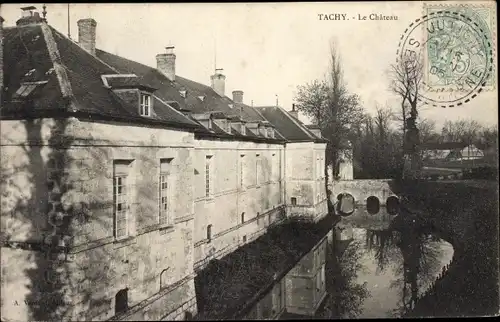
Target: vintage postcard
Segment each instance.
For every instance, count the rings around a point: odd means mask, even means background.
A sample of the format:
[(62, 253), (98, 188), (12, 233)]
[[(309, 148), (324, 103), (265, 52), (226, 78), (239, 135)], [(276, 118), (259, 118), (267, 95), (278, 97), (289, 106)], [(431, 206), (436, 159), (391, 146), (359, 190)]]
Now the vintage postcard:
[(348, 1), (344, 2), (218, 3), (29, 3), (0, 4), (0, 173), (1, 321), (113, 321), (334, 319), (496, 316), (499, 312), (498, 117), (497, 6), (495, 1)]

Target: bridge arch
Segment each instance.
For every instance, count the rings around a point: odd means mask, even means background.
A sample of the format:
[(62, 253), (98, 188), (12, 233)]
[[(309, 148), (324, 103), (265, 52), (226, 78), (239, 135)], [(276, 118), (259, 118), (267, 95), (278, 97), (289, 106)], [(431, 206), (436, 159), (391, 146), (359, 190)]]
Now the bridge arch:
[(400, 207), (400, 203), (399, 198), (393, 195), (394, 196), (389, 196), (386, 201), (386, 206), (387, 212), (391, 215), (397, 215), (399, 212)]
[(347, 193), (341, 193), (337, 195), (337, 205), (336, 209), (339, 214), (343, 216), (347, 216), (352, 214), (354, 211), (356, 207), (355, 206), (355, 199), (351, 194)]
[(380, 210), (380, 200), (375, 196), (369, 196), (366, 201), (366, 208), (368, 212), (368, 213), (373, 215), (378, 213)]

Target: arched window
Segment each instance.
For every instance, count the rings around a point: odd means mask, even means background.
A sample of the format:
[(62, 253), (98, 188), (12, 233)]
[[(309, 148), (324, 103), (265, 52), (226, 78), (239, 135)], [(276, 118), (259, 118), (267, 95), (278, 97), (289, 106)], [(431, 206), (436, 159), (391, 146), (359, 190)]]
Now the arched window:
[(245, 221), (245, 213), (244, 211), (241, 215), (241, 223), (244, 223)]
[(128, 309), (128, 289), (126, 288), (117, 292), (115, 296), (115, 315), (124, 312)]
[(209, 243), (212, 239), (212, 224), (209, 224), (207, 227), (207, 237)]

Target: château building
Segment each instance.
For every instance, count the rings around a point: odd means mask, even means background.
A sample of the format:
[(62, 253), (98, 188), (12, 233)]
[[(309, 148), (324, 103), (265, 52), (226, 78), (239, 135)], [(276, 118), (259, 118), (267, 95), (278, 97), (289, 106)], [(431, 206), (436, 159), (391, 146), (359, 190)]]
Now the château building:
[[(298, 218), (314, 223), (323, 219), (328, 213), (325, 183), (325, 140), (317, 130), (308, 128), (298, 120), (295, 109), (287, 111), (277, 106), (254, 107), (244, 104), (243, 91), (238, 90), (227, 96), (223, 71), (217, 69), (207, 85), (176, 75), (176, 55), (173, 47), (167, 47), (165, 52), (155, 53), (158, 66), (150, 67), (98, 49), (96, 45), (97, 22), (91, 18), (78, 20), (78, 42), (71, 40), (48, 24), (32, 7), (26, 7), (13, 27), (0, 26), (3, 53), (0, 57), (1, 84), (1, 201), (2, 321), (25, 320), (178, 320), (198, 315), (197, 292), (194, 280), (211, 261), (219, 259), (252, 242), (288, 218)], [(315, 277), (322, 267), (314, 265)]]

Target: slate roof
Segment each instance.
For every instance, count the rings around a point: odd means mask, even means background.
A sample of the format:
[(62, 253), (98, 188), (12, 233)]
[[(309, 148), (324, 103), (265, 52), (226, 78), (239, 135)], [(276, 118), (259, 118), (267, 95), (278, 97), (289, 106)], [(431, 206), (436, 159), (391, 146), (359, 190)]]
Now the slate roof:
[(102, 61), (116, 69), (121, 73), (128, 74), (134, 74), (140, 77), (145, 84), (157, 89), (155, 93), (160, 99), (166, 102), (173, 101), (177, 102), (179, 110), (192, 110), (192, 102), (184, 99), (168, 78), (156, 69), (151, 67), (113, 54), (97, 49), (96, 50), (96, 56)]
[[(145, 83), (158, 89), (157, 95), (165, 101), (177, 101), (181, 107), (194, 113), (203, 113), (213, 111), (218, 111), (223, 112), (227, 115), (241, 115), (242, 119), (247, 121), (256, 120), (263, 120), (258, 116), (258, 112), (254, 111), (251, 107), (243, 106), (240, 113), (238, 106), (229, 98), (225, 96), (223, 97), (216, 93), (211, 87), (188, 79), (177, 75), (175, 77), (175, 81), (173, 82), (155, 68), (142, 64), (133, 61), (98, 49), (95, 54), (108, 64), (116, 68), (123, 73), (132, 73), (143, 77)], [(185, 98), (181, 96), (180, 91), (184, 89), (188, 90)], [(204, 97), (203, 101), (200, 97)]]
[[(175, 107), (177, 105), (169, 102), (174, 101), (178, 103), (178, 110), (185, 112), (190, 112), (194, 114), (209, 114), (209, 112), (222, 112), (228, 117), (238, 117), (246, 122), (255, 121), (266, 121), (266, 119), (254, 108), (247, 105), (234, 103), (231, 99), (226, 96), (221, 96), (217, 93), (209, 86), (199, 83), (177, 75), (175, 77), (175, 81), (171, 81), (164, 75), (155, 68), (141, 64), (119, 56), (100, 50), (96, 50), (96, 55), (102, 60), (108, 64), (116, 68), (121, 72), (135, 74), (142, 77), (142, 81), (149, 86), (158, 88), (157, 93), (160, 98)], [(247, 127), (245, 135), (234, 130), (231, 135), (217, 127), (213, 127), (213, 131), (206, 130), (199, 133), (203, 135), (210, 133), (213, 134), (218, 134), (227, 138), (250, 139), (258, 139), (276, 141), (282, 141), (286, 139), (278, 133), (275, 133), (275, 139), (254, 135)], [(179, 93), (185, 89), (186, 93), (184, 97)]]
[[(264, 141), (304, 141), (319, 140), (298, 120), (292, 121), (289, 114), (279, 109), (273, 114), (267, 108), (259, 109), (240, 103), (235, 103), (226, 96), (220, 96), (209, 86), (178, 76), (173, 82), (155, 68), (97, 49), (96, 56), (92, 56), (77, 44), (46, 24), (42, 23), (8, 28), (4, 28), (4, 67), (5, 89), (1, 110), (2, 118), (21, 117), (31, 114), (35, 115), (46, 114), (50, 111), (59, 115), (63, 113), (78, 113), (80, 117), (99, 116), (118, 121), (146, 123), (158, 123), (194, 130), (200, 135), (217, 134), (227, 138)], [(226, 116), (238, 117), (247, 122), (270, 123), (275, 129), (275, 138), (268, 138), (251, 132), (247, 126), (245, 136), (233, 130), (230, 135), (217, 127), (212, 131), (205, 128), (187, 113), (223, 112)], [(111, 88), (129, 88), (131, 87), (153, 90), (153, 105), (151, 117), (141, 117), (136, 107), (126, 102), (113, 92)], [(101, 76), (114, 74), (136, 75), (138, 77), (112, 77), (106, 78), (109, 88), (105, 84)], [(16, 99), (16, 92), (33, 90), (28, 97)], [(33, 81), (44, 83), (35, 85), (28, 83)], [(185, 95), (180, 94), (185, 90)]]
[[(17, 118), (32, 115), (37, 117), (55, 114), (59, 116), (78, 115), (78, 117), (90, 117), (94, 119), (98, 117), (131, 123), (150, 123), (190, 129), (199, 128), (198, 124), (155, 97), (153, 99), (153, 108), (155, 112), (150, 118), (141, 117), (137, 108), (130, 106), (122, 100), (111, 90), (105, 87), (101, 76), (105, 74), (119, 74), (116, 70), (85, 51), (77, 44), (46, 24), (42, 23), (8, 28), (4, 28), (4, 83), (5, 91), (2, 96), (2, 105), (0, 110), (2, 118)], [(22, 86), (24, 82), (42, 81), (47, 83), (38, 86), (37, 92), (24, 98), (16, 98), (15, 94)]]
[(302, 142), (312, 141), (326, 143), (326, 140), (315, 135), (299, 120), (295, 118), (280, 107), (274, 106), (260, 106), (255, 109), (267, 120), (274, 125), (276, 129), (286, 140), (293, 141), (304, 141)]
[[(175, 81), (171, 81), (156, 69), (101, 50), (96, 50), (96, 55), (108, 64), (116, 68), (121, 72), (135, 74), (142, 77), (143, 82), (148, 85), (158, 89), (157, 94), (166, 102), (174, 101), (178, 102), (180, 106), (179, 110), (186, 112), (188, 111), (194, 114), (208, 114), (211, 112), (222, 112), (228, 117), (238, 117), (247, 122), (259, 122), (268, 121), (254, 108), (245, 104), (235, 103), (226, 96), (221, 96), (217, 93), (209, 86), (188, 79), (177, 75), (175, 77)], [(213, 131), (206, 130), (199, 132), (204, 135), (208, 133), (219, 134), (227, 138), (231, 137), (241, 139), (258, 139), (276, 141), (283, 141), (286, 139), (279, 133), (275, 133), (275, 138), (267, 138), (254, 134), (247, 128), (244, 136), (234, 129), (230, 135), (217, 127), (213, 127)], [(185, 98), (179, 93), (186, 90)], [(169, 104), (173, 106), (176, 104)]]
[[(9, 111), (18, 111), (22, 109), (24, 105), (22, 101), (14, 99), (16, 91), (21, 87), (21, 83), (25, 81), (49, 81), (45, 85), (41, 86), (36, 96), (42, 99), (31, 100), (30, 108), (33, 112), (43, 109), (57, 109), (65, 103), (55, 73), (48, 73), (53, 66), (48, 50), (45, 44), (44, 37), (40, 26), (34, 27), (10, 28), (3, 28), (3, 35), (4, 55), (3, 59), (4, 75), (4, 89), (2, 95), (2, 103), (0, 108), (1, 116), (5, 115)], [(30, 76), (29, 71), (33, 71)], [(9, 53), (16, 53), (15, 55)]]

